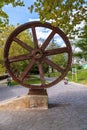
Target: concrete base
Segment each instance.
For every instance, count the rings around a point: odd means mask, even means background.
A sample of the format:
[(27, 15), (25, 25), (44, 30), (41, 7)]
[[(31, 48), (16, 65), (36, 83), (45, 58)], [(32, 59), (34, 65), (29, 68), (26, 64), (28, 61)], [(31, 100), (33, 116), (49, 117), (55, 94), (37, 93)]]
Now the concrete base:
[(29, 95), (29, 102), (30, 100), (29, 104), (29, 108), (34, 109), (48, 109), (48, 96), (44, 95)]
[(0, 110), (22, 110), (26, 108), (31, 109), (48, 109), (48, 96), (46, 95), (23, 95), (25, 96), (18, 97), (3, 101), (0, 102)]

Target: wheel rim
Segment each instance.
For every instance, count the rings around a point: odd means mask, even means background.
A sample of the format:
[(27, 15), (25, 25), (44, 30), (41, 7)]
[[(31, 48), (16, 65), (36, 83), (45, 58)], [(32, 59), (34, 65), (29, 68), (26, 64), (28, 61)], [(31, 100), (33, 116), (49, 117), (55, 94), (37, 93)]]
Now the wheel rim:
[[(72, 51), (70, 43), (68, 39), (64, 33), (58, 28), (52, 26), (48, 23), (46, 23), (42, 24), (42, 23), (38, 21), (39, 22), (34, 21), (36, 22), (30, 22), (22, 25), (15, 29), (8, 38), (4, 49), (4, 59), (5, 65), (9, 73), (13, 78), (14, 80), (18, 82), (22, 85), (29, 88), (38, 89), (42, 88), (41, 89), (50, 87), (54, 85), (63, 79), (67, 73), (71, 65), (72, 57)], [(33, 65), (37, 63), (38, 68), (41, 82), (41, 84), (39, 85), (28, 84), (24, 82), (24, 80), (26, 76), (29, 72), (33, 66)], [(42, 68), (43, 61), (48, 65), (49, 65), (55, 69), (62, 74), (53, 81), (53, 82), (45, 84), (45, 78), (44, 74), (43, 67)], [(16, 77), (14, 74), (13, 70), (11, 69), (11, 65), (13, 62), (17, 62), (25, 60), (29, 60), (27, 59), (31, 59), (31, 60), (22, 73), (19, 77)], [(29, 28), (30, 28), (31, 28), (33, 37), (34, 47), (35, 48), (33, 48), (25, 43), (19, 39), (18, 40), (17, 35), (21, 33), (23, 31)], [(59, 54), (63, 54), (61, 53), (67, 53), (68, 57), (67, 64), (65, 68), (63, 69), (58, 65), (56, 64), (47, 57)], [(36, 27), (43, 27), (47, 28), (51, 30), (51, 32), (42, 45), (39, 48), (38, 41), (36, 33)], [(51, 41), (55, 34), (57, 34), (62, 38), (66, 45), (66, 47), (52, 49), (50, 50), (46, 50), (47, 46), (48, 46), (50, 41)], [(18, 45), (19, 45), (29, 52), (28, 54), (18, 55), (20, 56), (9, 57), (9, 51), (11, 47), (11, 45), (14, 40)]]

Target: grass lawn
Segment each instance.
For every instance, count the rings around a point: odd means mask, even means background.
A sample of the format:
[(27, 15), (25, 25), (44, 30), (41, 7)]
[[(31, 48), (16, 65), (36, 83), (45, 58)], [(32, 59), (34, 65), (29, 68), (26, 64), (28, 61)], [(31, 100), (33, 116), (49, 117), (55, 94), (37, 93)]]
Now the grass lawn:
[[(40, 78), (39, 78), (32, 76), (33, 77), (29, 80), (26, 80), (25, 83), (30, 84), (40, 84), (41, 83)], [(19, 83), (13, 80), (12, 79), (11, 84), (12, 86), (16, 85), (20, 84)]]
[(16, 85), (20, 84), (16, 82), (17, 81), (12, 80), (11, 83), (12, 86)]
[(41, 82), (39, 78), (33, 78), (27, 81), (25, 82), (28, 84), (40, 84)]
[(72, 80), (72, 75), (70, 71), (67, 76), (69, 77), (69, 80), (74, 82), (83, 84), (87, 85), (87, 69), (82, 69), (77, 71), (77, 75), (73, 75), (73, 79)]
[[(87, 69), (79, 69), (81, 70), (77, 70), (77, 75), (73, 75), (73, 80), (72, 78), (72, 74), (70, 70), (67, 75), (67, 76), (69, 79), (69, 81), (71, 81), (82, 84), (87, 85)], [(32, 79), (25, 81), (29, 84), (40, 84), (41, 83), (40, 79), (34, 76), (31, 78)], [(12, 86), (16, 85), (20, 84), (18, 83), (13, 80), (12, 81)], [(56, 73), (54, 74), (50, 74), (50, 77), (54, 77), (58, 75)], [(47, 76), (46, 74), (45, 76)], [(46, 82), (47, 82), (47, 81), (46, 80)]]

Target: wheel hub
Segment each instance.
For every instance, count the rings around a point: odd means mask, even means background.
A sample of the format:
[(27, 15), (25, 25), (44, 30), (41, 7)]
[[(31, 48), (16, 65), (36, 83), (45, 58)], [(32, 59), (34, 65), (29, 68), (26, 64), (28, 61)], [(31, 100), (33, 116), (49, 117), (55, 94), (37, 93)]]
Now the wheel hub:
[(42, 54), (43, 55), (41, 50), (39, 49), (35, 50), (34, 51), (33, 49), (32, 54), (35, 59), (39, 59), (42, 58)]

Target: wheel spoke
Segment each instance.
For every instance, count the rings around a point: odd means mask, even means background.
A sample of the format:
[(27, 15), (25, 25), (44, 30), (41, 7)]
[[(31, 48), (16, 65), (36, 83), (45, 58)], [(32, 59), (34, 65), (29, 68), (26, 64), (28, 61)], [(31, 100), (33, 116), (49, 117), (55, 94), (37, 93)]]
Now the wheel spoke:
[(31, 69), (35, 62), (35, 59), (33, 58), (30, 63), (25, 69), (23, 73), (21, 75), (19, 79), (19, 80), (23, 80), (28, 73)]
[(42, 50), (46, 50), (44, 49), (46, 48), (53, 37), (55, 33), (56, 32), (52, 31), (45, 41), (41, 47)]
[(36, 31), (34, 26), (32, 26), (32, 30), (33, 38), (35, 49), (38, 49), (38, 42), (36, 34)]
[(11, 57), (8, 58), (8, 59), (10, 63), (15, 62), (26, 60), (27, 60), (33, 55), (29, 54), (24, 54), (26, 55), (22, 55)]
[(60, 67), (54, 63), (50, 60), (46, 58), (44, 59), (47, 64), (51, 66), (58, 71), (62, 73), (65, 71)]
[(41, 63), (38, 63), (38, 65), (40, 76), (41, 81), (42, 85), (45, 85), (45, 81), (44, 76), (42, 65)]
[(29, 51), (30, 51), (34, 49), (22, 41), (15, 37), (12, 39), (25, 49)]
[(68, 48), (66, 47), (62, 47), (64, 48), (59, 48), (50, 50), (46, 50), (45, 52), (45, 56), (55, 55), (58, 54), (68, 52)]

